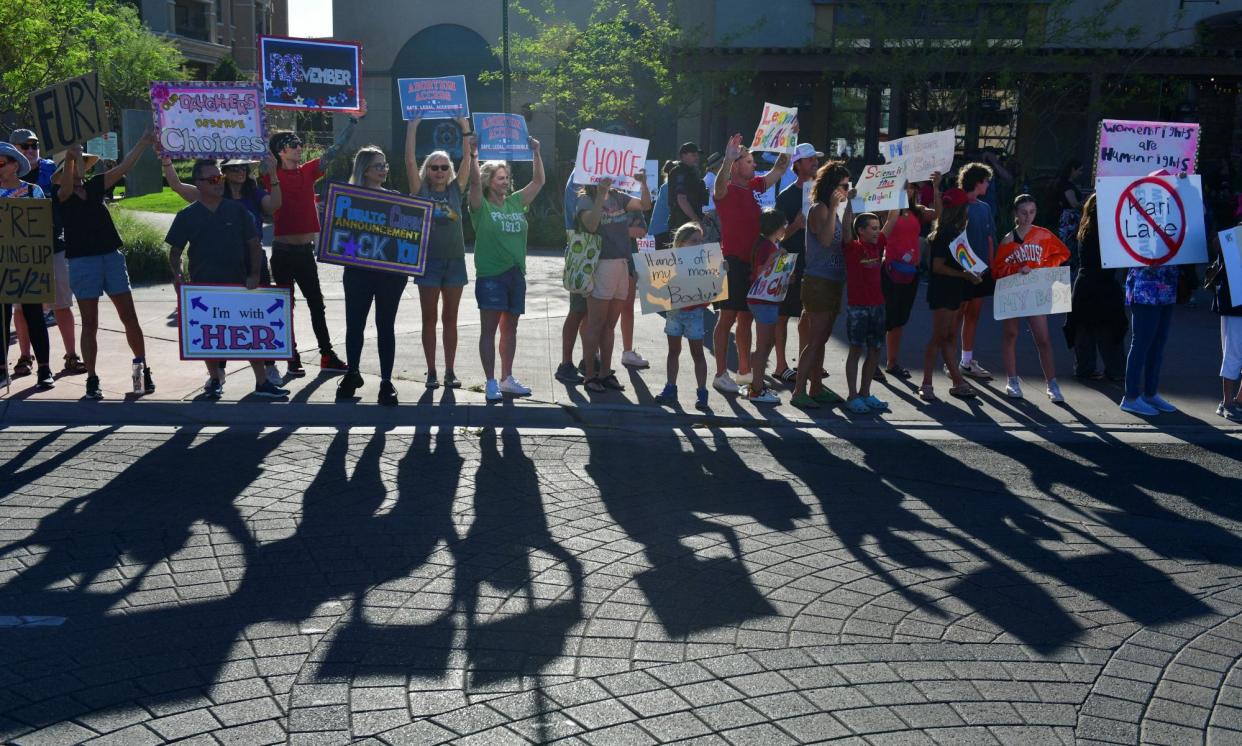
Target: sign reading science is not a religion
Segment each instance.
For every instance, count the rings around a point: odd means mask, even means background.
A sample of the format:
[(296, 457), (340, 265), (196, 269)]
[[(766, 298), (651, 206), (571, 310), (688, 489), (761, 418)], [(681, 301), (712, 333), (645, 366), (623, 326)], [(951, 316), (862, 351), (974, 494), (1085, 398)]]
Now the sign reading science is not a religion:
[(164, 155), (171, 157), (260, 157), (267, 153), (266, 122), (258, 86), (219, 82), (154, 82), (150, 87), (156, 136)]
[(325, 217), (320, 236), (318, 257), (321, 262), (420, 276), (425, 272), (434, 203), (430, 200), (387, 191), (370, 189), (332, 181), (329, 185), (325, 205)]

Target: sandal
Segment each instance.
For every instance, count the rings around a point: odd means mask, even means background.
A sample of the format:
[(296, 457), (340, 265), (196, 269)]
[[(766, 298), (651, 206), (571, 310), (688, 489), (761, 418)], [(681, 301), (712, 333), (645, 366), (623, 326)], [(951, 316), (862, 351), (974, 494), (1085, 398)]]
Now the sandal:
[(609, 389), (620, 391), (624, 391), (626, 387), (618, 381), (614, 373), (610, 373), (608, 376), (598, 379), (603, 386)]
[(607, 390), (599, 378), (590, 378), (584, 385), (585, 389), (593, 393), (603, 393)]
[(14, 366), (12, 376), (15, 378), (30, 375), (32, 371), (33, 358), (29, 356), (20, 356)]
[(957, 386), (950, 388), (949, 394), (960, 399), (972, 399), (977, 397), (978, 395), (974, 388), (967, 384), (959, 387)]
[(919, 395), (922, 400), (928, 402), (937, 402), (939, 399), (934, 392), (934, 388), (930, 385), (921, 386), (919, 390)]
[(787, 367), (775, 376), (780, 381), (787, 383), (792, 383), (796, 381), (797, 373), (794, 369)]
[(899, 367), (888, 367), (884, 369), (887, 374), (892, 375), (900, 379), (906, 380), (910, 379), (912, 375), (909, 370), (903, 368)]

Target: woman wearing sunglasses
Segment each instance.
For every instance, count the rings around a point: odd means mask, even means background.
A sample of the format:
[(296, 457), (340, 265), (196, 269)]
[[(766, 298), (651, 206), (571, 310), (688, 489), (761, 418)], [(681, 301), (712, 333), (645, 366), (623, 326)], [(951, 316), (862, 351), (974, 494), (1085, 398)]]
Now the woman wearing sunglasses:
[(435, 202), (425, 273), (414, 280), (419, 292), (422, 322), (422, 342), (428, 370), (425, 386), (430, 390), (439, 386), (436, 370), (436, 332), (439, 301), (443, 296), (442, 320), (445, 361), (444, 386), (457, 389), (461, 384), (455, 373), (458, 309), (467, 278), (462, 215), (463, 195), (471, 176), (474, 156), (470, 123), (465, 117), (456, 120), (463, 134), (462, 143), (463, 156), (456, 172), (445, 150), (434, 151), (426, 157), (420, 169), (416, 157), (416, 133), (422, 117), (408, 121), (405, 149), (405, 162), (412, 194)]

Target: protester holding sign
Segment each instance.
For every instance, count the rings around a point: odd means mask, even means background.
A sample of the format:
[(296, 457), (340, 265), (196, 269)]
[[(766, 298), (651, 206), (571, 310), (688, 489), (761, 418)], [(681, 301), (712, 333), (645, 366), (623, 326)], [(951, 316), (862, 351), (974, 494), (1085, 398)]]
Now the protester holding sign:
[(941, 196), (941, 210), (929, 239), (931, 270), (926, 298), (933, 315), (932, 335), (924, 352), (923, 376), (919, 397), (928, 402), (936, 401), (932, 378), (937, 355), (943, 358), (944, 365), (953, 382), (950, 394), (963, 399), (973, 398), (978, 395), (973, 388), (965, 382), (959, 369), (956, 351), (957, 341), (955, 332), (961, 308), (966, 304), (969, 287), (983, 282), (980, 276), (962, 269), (954, 258), (950, 247), (954, 239), (969, 228), (968, 194), (960, 188), (951, 188)]
[[(269, 139), (269, 149), (279, 162), (277, 170), (263, 176), (263, 185), (272, 192), (278, 182), (283, 191), (283, 202), (274, 215), (274, 238), (272, 246), (271, 273), (276, 284), (293, 287), (294, 283), (301, 290), (309, 308), (312, 326), (320, 352), (320, 368), (324, 371), (346, 371), (348, 367), (334, 352), (326, 320), (325, 307), (315, 259), (320, 223), (314, 188), (315, 183), (327, 173), (327, 165), (338, 156), (349, 141), (359, 120), (366, 116), (366, 104), (363, 100), (357, 116), (350, 116), (333, 144), (318, 158), (302, 164), (303, 142), (294, 132), (278, 132)], [(295, 377), (305, 375), (300, 356), (296, 354), (288, 366), (288, 375)]]
[[(847, 337), (850, 346), (846, 362), (846, 373), (849, 392), (845, 408), (856, 414), (889, 411), (888, 403), (871, 394), (870, 388), (879, 359), (879, 352), (884, 343), (885, 328), (884, 319), (885, 307), (881, 281), (883, 262), (888, 239), (897, 224), (898, 210), (889, 210), (882, 226), (879, 216), (865, 212), (853, 217), (852, 234), (857, 237), (843, 247), (847, 273)], [(860, 356), (863, 360), (861, 376), (856, 384)]]
[[(0, 143), (0, 198), (19, 198), (43, 200), (45, 196), (39, 185), (22, 182), (21, 177), (27, 174), (31, 167), (25, 155), (10, 143)], [(50, 367), (50, 342), (43, 315), (42, 304), (37, 302), (29, 303), (24, 302), (19, 304), (29, 340), (33, 346), (37, 365), (36, 386), (40, 391), (52, 388), (55, 384)], [(12, 303), (3, 303), (3, 347), (0, 351), (0, 356), (7, 364), (0, 369), (0, 380), (5, 386), (9, 381), (8, 360), (10, 320), (12, 316)], [(29, 374), (31, 360), (23, 353), (14, 367), (14, 377)], [(50, 232), (52, 228), (50, 222), (45, 228)], [(24, 365), (24, 373), (18, 369)]]
[(940, 172), (932, 172), (932, 208), (917, 203), (918, 188), (915, 183), (907, 182), (906, 189), (909, 208), (901, 210), (886, 245), (883, 271), (881, 275), (882, 290), (885, 300), (886, 355), (887, 361), (883, 371), (876, 370), (875, 381), (884, 382), (886, 373), (901, 379), (911, 379), (911, 373), (899, 365), (901, 341), (904, 327), (908, 321), (918, 290), (918, 270), (921, 263), (921, 233), (924, 225), (935, 219), (940, 199)]
[[(436, 332), (438, 313), (442, 313), (443, 341), (446, 362), (444, 386), (457, 389), (461, 384), (455, 373), (458, 311), (467, 276), (463, 227), (463, 195), (474, 170), (475, 149), (469, 120), (461, 118), (456, 121), (463, 131), (463, 158), (455, 172), (447, 151), (436, 150), (425, 158), (420, 170), (416, 156), (416, 132), (422, 117), (416, 117), (407, 124), (405, 159), (411, 194), (430, 200), (435, 204), (433, 223), (428, 241), (428, 254), (425, 272), (414, 280), (419, 292), (422, 323), (422, 343), (428, 371), (425, 387), (433, 389), (439, 386), (436, 371)], [(441, 296), (444, 302), (442, 312), (439, 307)]]
[[(533, 154), (533, 170), (531, 182), (512, 194), (509, 164), (503, 161), (489, 161), (481, 166), (472, 158), (469, 196), (470, 214), (476, 237), (474, 250), (476, 273), (475, 295), (481, 312), (480, 355), (486, 378), (485, 396), (490, 402), (502, 399), (504, 393), (527, 397), (532, 392), (512, 375), (518, 323), (525, 310), (525, 275), (528, 226), (526, 211), (545, 183), (545, 174), (538, 139), (530, 138)], [(500, 330), (501, 383), (495, 379), (496, 330)]]
[[(788, 223), (783, 212), (775, 209), (767, 209), (760, 216), (760, 237), (752, 249), (750, 286), (747, 297), (748, 308), (756, 324), (757, 336), (755, 348), (751, 355), (752, 382), (746, 385), (745, 391), (748, 401), (753, 404), (780, 404), (780, 398), (765, 385), (765, 372), (766, 362), (775, 341), (775, 331), (783, 298), (756, 298), (756, 288), (762, 294), (767, 283), (766, 274), (784, 254), (778, 244), (784, 236)], [(789, 288), (786, 278), (783, 289), (786, 294)], [(785, 257), (786, 261), (796, 260), (796, 257)]]
[[(966, 231), (969, 243), (985, 264), (990, 265), (993, 259), (996, 233), (993, 208), (982, 199), (987, 195), (993, 176), (992, 168), (982, 163), (970, 163), (960, 169), (958, 177), (959, 186), (968, 196), (967, 212), (969, 220)], [(994, 279), (986, 269), (981, 281), (966, 289), (966, 301), (959, 315), (961, 330), (961, 351), (960, 367), (963, 374), (979, 380), (990, 380), (993, 376), (978, 362), (973, 359), (975, 336), (984, 298), (992, 295), (994, 291)]]
[[(1242, 422), (1242, 388), (1238, 382), (1242, 377), (1242, 304), (1236, 305), (1231, 290), (1231, 266), (1235, 272), (1238, 264), (1232, 261), (1226, 262), (1219, 254), (1212, 266), (1219, 266), (1212, 288), (1213, 292), (1212, 311), (1220, 316), (1222, 356), (1220, 375), (1222, 387), (1222, 399), (1215, 410), (1217, 415), (1233, 422)], [(1220, 233), (1219, 251), (1239, 252), (1238, 237), (1242, 232), (1241, 228)], [(1237, 288), (1240, 283), (1235, 278), (1232, 283)]]
[(136, 163), (143, 150), (154, 142), (154, 133), (148, 129), (121, 163), (104, 173), (85, 179), (85, 175), (99, 158), (82, 152), (81, 144), (71, 145), (65, 153), (59, 169), (53, 177), (53, 197), (60, 203), (72, 291), (78, 301), (82, 319), (81, 347), (87, 368), (86, 397), (102, 400), (103, 394), (96, 368), (99, 297), (106, 293), (112, 301), (125, 330), (126, 339), (133, 354), (132, 375), (134, 393), (153, 393), (155, 389), (150, 368), (146, 365), (144, 337), (134, 306), (125, 259), (121, 251), (122, 241), (104, 201), (105, 196)]
[(780, 307), (780, 312), (775, 331), (774, 347), (776, 354), (775, 376), (787, 384), (793, 384), (796, 380), (796, 371), (789, 366), (787, 356), (787, 326), (790, 318), (798, 318), (798, 351), (806, 344), (807, 325), (803, 319), (801, 293), (805, 262), (803, 254), (806, 245), (805, 230), (806, 221), (805, 186), (813, 180), (823, 154), (809, 143), (798, 143), (792, 158), (791, 168), (796, 180), (781, 190), (777, 197), (776, 208), (784, 214), (788, 224), (781, 245), (784, 250), (795, 257), (796, 264), (785, 298)]
[[(705, 336), (704, 311), (708, 304), (701, 304), (668, 311), (665, 315), (664, 332), (667, 338), (668, 350), (666, 362), (666, 385), (654, 399), (657, 404), (673, 406), (678, 401), (676, 380), (678, 376), (682, 337), (688, 341), (693, 364), (696, 382), (696, 410), (708, 411), (707, 364), (703, 347), (703, 340)], [(697, 223), (685, 223), (674, 232), (671, 249), (702, 244), (703, 234)]]
[[(1052, 232), (1033, 224), (1037, 211), (1036, 201), (1030, 194), (1021, 194), (1014, 200), (1013, 211), (1016, 226), (1002, 240), (991, 265), (992, 275), (998, 279), (1018, 273), (1027, 274), (1036, 269), (1056, 267), (1069, 260), (1069, 249)], [(1056, 377), (1054, 354), (1049, 336), (1046, 315), (1026, 316), (1027, 323), (1034, 337), (1049, 399), (1056, 404), (1064, 402)], [(1023, 399), (1020, 381), (1017, 372), (1016, 345), (1020, 327), (1020, 318), (1007, 318), (1002, 321), (1002, 358), (1007, 376), (1006, 393), (1010, 398)]]
[[(1107, 379), (1113, 382), (1122, 382), (1125, 376), (1125, 339), (1129, 326), (1125, 311), (1125, 294), (1116, 277), (1116, 271), (1102, 266), (1097, 218), (1097, 197), (1093, 193), (1084, 204), (1077, 235), (1080, 266), (1072, 286), (1072, 311), (1066, 318), (1064, 330), (1067, 343), (1075, 349), (1075, 376), (1087, 380)], [(1097, 366), (1097, 351), (1104, 364), (1102, 373)]]

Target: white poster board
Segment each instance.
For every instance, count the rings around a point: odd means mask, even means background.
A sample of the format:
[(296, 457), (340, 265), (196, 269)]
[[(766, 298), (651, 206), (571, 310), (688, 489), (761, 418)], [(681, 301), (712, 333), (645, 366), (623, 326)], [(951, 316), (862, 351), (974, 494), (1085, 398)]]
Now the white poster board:
[(1120, 176), (1096, 178), (1099, 242), (1103, 268), (1115, 268), (1206, 263), (1207, 250), (1201, 178), (1198, 174), (1183, 178), (1168, 176)]
[(904, 137), (880, 143), (880, 151), (889, 164), (901, 160), (906, 161), (906, 176), (908, 180), (916, 182), (930, 180), (932, 172), (949, 173), (952, 168), (956, 139), (955, 129)]
[(993, 302), (994, 318), (998, 320), (1062, 313), (1068, 313), (1071, 309), (1071, 270), (1067, 265), (1058, 267), (1034, 269), (1028, 274), (1016, 273), (996, 280)]
[(179, 287), (180, 353), (183, 360), (285, 360), (293, 358), (292, 293), (291, 288), (265, 287), (249, 290), (243, 286), (204, 284), (184, 284)]
[(785, 107), (765, 102), (760, 122), (749, 150), (753, 152), (771, 152), (792, 154), (797, 144), (797, 132), (793, 130), (797, 120), (797, 107)]
[(621, 191), (634, 192), (640, 188), (633, 175), (644, 168), (649, 144), (649, 140), (605, 133), (589, 129), (580, 132), (573, 178), (575, 184), (596, 184), (606, 177), (612, 179), (612, 187)]
[(951, 255), (959, 265), (965, 271), (980, 275), (988, 269), (987, 263), (980, 259), (970, 245), (965, 229), (961, 234), (952, 241), (949, 248)]
[(909, 207), (906, 189), (906, 160), (899, 160), (892, 163), (865, 166), (855, 189), (855, 196), (851, 201), (852, 210), (857, 214), (864, 212), (881, 212)]
[(642, 253), (635, 256), (637, 275), (637, 293), (643, 314), (673, 310), (727, 299), (727, 287), (723, 255), (719, 242)]
[(1242, 304), (1242, 227), (1235, 227), (1218, 234), (1231, 299), (1235, 307)]
[(1176, 123), (1103, 119), (1098, 127), (1095, 172), (1095, 177), (1120, 176), (1140, 176), (1166, 169), (1172, 173), (1195, 173), (1201, 127), (1195, 123)]

